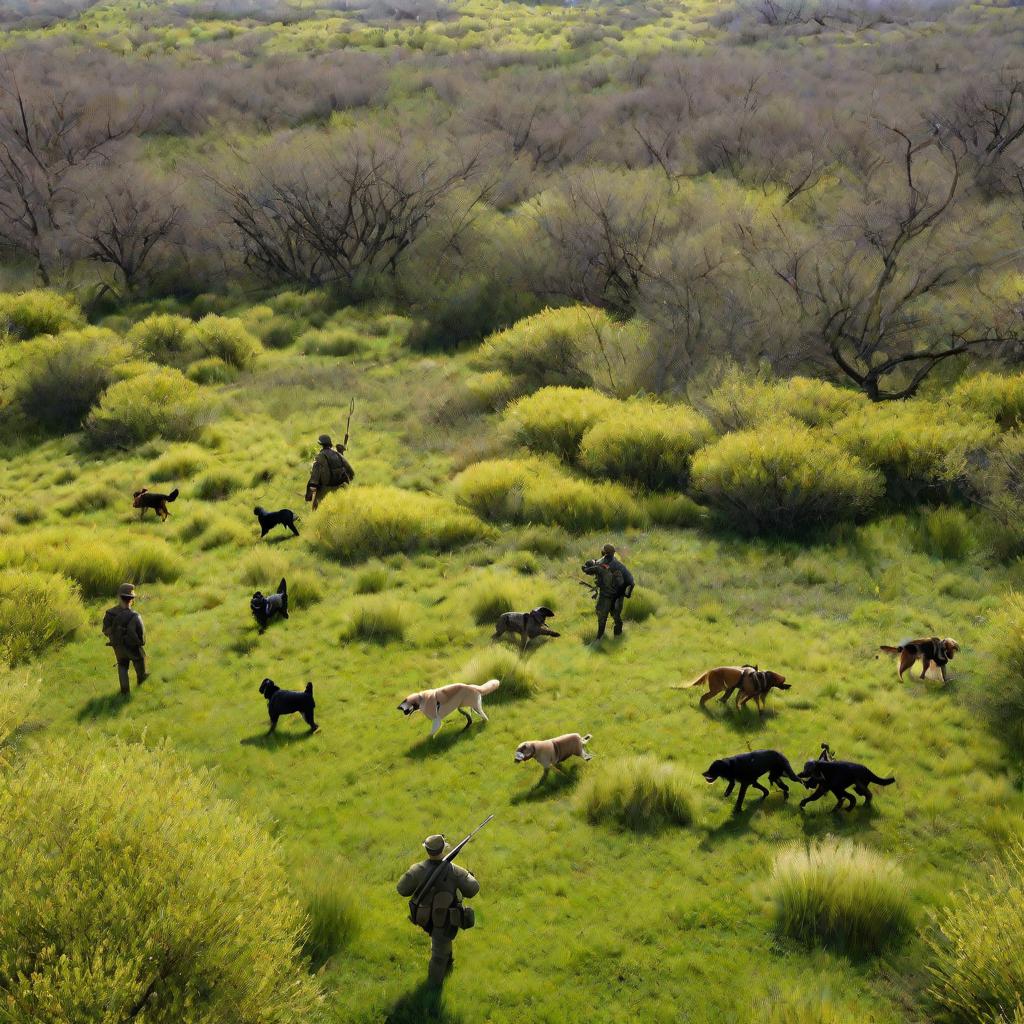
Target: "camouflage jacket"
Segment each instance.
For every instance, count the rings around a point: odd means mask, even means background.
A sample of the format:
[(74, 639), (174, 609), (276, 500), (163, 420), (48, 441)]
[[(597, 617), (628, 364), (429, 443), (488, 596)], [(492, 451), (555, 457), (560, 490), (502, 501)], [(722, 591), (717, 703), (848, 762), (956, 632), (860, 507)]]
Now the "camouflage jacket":
[(145, 643), (145, 636), (143, 622), (140, 615), (132, 609), (117, 605), (107, 610), (104, 616), (102, 630), (112, 647), (133, 650), (141, 649)]
[(307, 486), (321, 491), (332, 488), (343, 486), (353, 479), (354, 473), (348, 461), (338, 452), (330, 448), (324, 448), (315, 456), (311, 469), (310, 477)]

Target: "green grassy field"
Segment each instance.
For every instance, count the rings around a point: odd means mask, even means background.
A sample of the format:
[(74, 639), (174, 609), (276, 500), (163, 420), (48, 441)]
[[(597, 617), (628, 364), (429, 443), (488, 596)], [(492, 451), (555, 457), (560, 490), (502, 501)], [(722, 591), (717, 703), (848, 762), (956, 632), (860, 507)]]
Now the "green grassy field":
[[(338, 872), (358, 905), (359, 933), (322, 971), (331, 1020), (546, 1021), (907, 1021), (929, 1019), (924, 943), (931, 912), (967, 881), (981, 879), (1009, 837), (1021, 834), (1024, 799), (1013, 767), (975, 707), (999, 679), (984, 676), (979, 649), (989, 618), (1020, 579), (1020, 566), (994, 566), (978, 551), (948, 562), (921, 551), (917, 516), (886, 515), (816, 542), (744, 540), (702, 529), (634, 529), (577, 536), (498, 523), (492, 536), (449, 553), (397, 555), (340, 565), (317, 554), (302, 492), (317, 433), (341, 433), (350, 396), (357, 401), (350, 452), (359, 488), (380, 484), (450, 496), (455, 473), (476, 459), (502, 451), (497, 417), (452, 414), (466, 358), (424, 359), (377, 340), (367, 354), (337, 359), (267, 351), (254, 371), (212, 391), (223, 412), (190, 451), (202, 467), (166, 481), (182, 489), (168, 522), (140, 521), (129, 498), (171, 445), (159, 440), (127, 452), (85, 455), (73, 437), (13, 449), (0, 470), (5, 544), (42, 536), (56, 547), (92, 540), (164, 539), (180, 554), (182, 573), (174, 582), (140, 586), (152, 677), (127, 703), (119, 700), (112, 658), (98, 629), (107, 597), (88, 597), (89, 624), (77, 640), (36, 663), (44, 684), (24, 742), (104, 746), (115, 736), (153, 746), (167, 738), (190, 763), (212, 769), (216, 786), (275, 834), (299, 895), (321, 872)], [(902, 865), (912, 893), (915, 931), (881, 956), (858, 958), (801, 946), (775, 932), (769, 876), (779, 850), (830, 835), (851, 839)], [(464, 730), (457, 715), (432, 742), (423, 716), (403, 719), (395, 707), (407, 693), (486, 671), (491, 627), (474, 622), (474, 598), (500, 584), (521, 597), (522, 607), (548, 603), (562, 636), (526, 656), (537, 687), (532, 697), (487, 700), (490, 722)], [(461, 858), (481, 880), (477, 929), (458, 938), (456, 971), (438, 1003), (421, 990), (428, 943), (409, 923), (393, 885), (431, 831), (460, 837), (492, 811), (496, 819)], [(838, 753), (898, 779), (870, 808), (836, 816), (827, 798), (800, 812), (794, 799), (749, 800), (741, 814), (699, 775), (713, 758), (762, 747), (778, 747), (797, 766), (827, 741)], [(693, 824), (641, 835), (585, 821), (575, 793), (586, 776), (633, 754), (673, 764), (689, 786)], [(592, 609), (575, 571), (609, 539), (616, 543), (657, 612), (594, 646)], [(767, 714), (698, 705), (699, 691), (674, 689), (709, 667), (746, 661), (783, 672), (794, 688), (770, 697)], [(956, 636), (964, 648), (949, 682), (896, 681), (893, 663), (875, 658), (878, 644), (931, 633)], [(575, 730), (592, 733), (593, 761), (535, 788), (540, 769), (512, 763), (518, 742)], [(288, 689), (314, 681), (321, 732), (309, 737), (299, 721), (285, 720), (271, 739), (258, 683), (266, 675)], [(349, 622), (365, 601), (398, 605), (405, 638), (381, 643), (349, 637)], [(283, 574), (293, 584), (293, 617), (258, 636), (247, 605), (254, 588), (272, 588)], [(301, 538), (276, 532), (260, 542), (253, 505), (299, 511)], [(237, 478), (229, 496), (203, 501), (196, 492), (211, 470)]]

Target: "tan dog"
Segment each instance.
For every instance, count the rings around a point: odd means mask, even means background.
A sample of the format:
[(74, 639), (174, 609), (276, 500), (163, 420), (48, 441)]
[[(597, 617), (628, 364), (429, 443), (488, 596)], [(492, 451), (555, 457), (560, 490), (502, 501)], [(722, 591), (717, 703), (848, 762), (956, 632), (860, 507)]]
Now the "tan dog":
[(791, 688), (782, 675), (768, 670), (762, 672), (755, 666), (744, 666), (720, 666), (707, 671), (689, 683), (677, 688), (684, 689), (700, 686), (708, 686), (708, 692), (703, 695), (700, 701), (700, 706), (705, 706), (708, 700), (718, 694), (722, 694), (721, 701), (725, 703), (736, 689), (742, 691), (737, 695), (736, 708), (755, 698), (760, 712), (763, 708), (764, 695), (772, 688), (787, 689)]
[(921, 679), (925, 678), (932, 663), (939, 668), (943, 683), (947, 681), (945, 666), (960, 649), (959, 643), (950, 638), (931, 637), (908, 641), (896, 646), (881, 645), (881, 651), (899, 656), (898, 667), (898, 677), (902, 683), (905, 670), (909, 670), (920, 657), (922, 661)]
[(525, 741), (516, 748), (514, 759), (516, 763), (523, 763), (530, 760), (536, 760), (543, 768), (541, 782), (552, 768), (561, 773), (560, 764), (571, 757), (578, 756), (588, 762), (593, 756), (584, 748), (591, 738), (591, 734), (581, 735), (576, 732), (541, 741)]
[(489, 721), (482, 708), (482, 697), (497, 690), (500, 685), (499, 679), (492, 679), (481, 685), (463, 684), (452, 684), (439, 688), (408, 695), (397, 707), (407, 717), (417, 711), (433, 721), (430, 737), (434, 737), (441, 727), (445, 717), (457, 710), (467, 719), (466, 729), (472, 724), (472, 716), (466, 708), (476, 712), (484, 721)]

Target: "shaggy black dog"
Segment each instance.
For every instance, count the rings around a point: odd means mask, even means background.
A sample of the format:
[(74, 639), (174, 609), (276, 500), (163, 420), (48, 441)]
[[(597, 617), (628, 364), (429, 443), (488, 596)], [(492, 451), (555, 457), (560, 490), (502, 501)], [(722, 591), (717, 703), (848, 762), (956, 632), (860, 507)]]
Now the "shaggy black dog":
[(270, 678), (264, 678), (258, 690), (266, 698), (270, 722), (269, 732), (275, 731), (279, 716), (296, 713), (300, 714), (309, 726), (311, 732), (317, 731), (319, 727), (314, 720), (314, 712), (313, 683), (308, 681), (304, 691), (281, 690)]
[(814, 789), (814, 793), (800, 801), (801, 808), (830, 792), (836, 797), (837, 802), (833, 810), (843, 809), (845, 801), (849, 801), (848, 811), (856, 805), (856, 798), (846, 790), (851, 787), (864, 798), (865, 804), (870, 804), (873, 798), (868, 783), (888, 786), (896, 782), (895, 777), (880, 778), (865, 766), (854, 762), (819, 758), (805, 762), (800, 778), (808, 788)]
[(784, 798), (788, 798), (789, 788), (780, 780), (784, 777), (797, 782), (802, 781), (794, 772), (784, 755), (774, 750), (759, 750), (715, 760), (702, 775), (709, 784), (720, 778), (728, 780), (725, 796), (730, 796), (736, 782), (740, 783), (740, 789), (735, 806), (736, 811), (741, 810), (747, 789), (752, 785), (763, 794), (763, 798), (769, 796), (769, 790), (756, 781), (767, 772), (770, 782), (782, 790)]
[(276, 593), (265, 595), (258, 591), (253, 595), (250, 605), (252, 613), (256, 621), (260, 633), (264, 632), (272, 618), (279, 616), (288, 620), (288, 600), (286, 580), (282, 579)]
[(297, 518), (292, 510), (284, 509), (273, 512), (269, 512), (257, 505), (254, 509), (254, 514), (258, 519), (261, 530), (261, 540), (272, 529), (277, 526), (282, 526), (290, 530), (294, 536), (300, 536), (295, 524)]

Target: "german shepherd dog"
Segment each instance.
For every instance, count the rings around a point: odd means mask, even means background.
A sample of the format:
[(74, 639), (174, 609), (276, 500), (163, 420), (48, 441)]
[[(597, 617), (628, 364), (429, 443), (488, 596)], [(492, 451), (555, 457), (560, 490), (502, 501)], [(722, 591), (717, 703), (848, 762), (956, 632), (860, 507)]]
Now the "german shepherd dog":
[(253, 596), (250, 603), (250, 607), (257, 624), (259, 633), (263, 634), (272, 618), (279, 616), (288, 620), (288, 600), (286, 580), (282, 579), (276, 592), (269, 595), (265, 595), (258, 591)]
[(758, 706), (759, 713), (763, 711), (765, 695), (773, 688), (784, 690), (792, 688), (785, 680), (785, 676), (769, 670), (762, 671), (756, 666), (745, 665), (741, 666), (722, 666), (709, 670), (690, 682), (678, 688), (683, 689), (707, 685), (709, 690), (701, 697), (700, 704), (703, 708), (714, 695), (721, 694), (720, 701), (726, 703), (734, 691), (739, 690), (735, 706), (739, 708), (753, 698)]
[(163, 522), (170, 514), (167, 505), (177, 499), (180, 491), (176, 488), (167, 494), (151, 492), (145, 487), (133, 493), (132, 507), (140, 510), (140, 519), (144, 516), (146, 509), (153, 509)]
[(960, 649), (959, 643), (951, 638), (932, 637), (907, 641), (897, 646), (881, 645), (880, 651), (898, 656), (898, 677), (902, 683), (904, 673), (913, 667), (916, 661), (920, 658), (922, 662), (921, 680), (925, 678), (932, 663), (938, 667), (943, 683), (947, 681), (946, 666)]
[(819, 799), (829, 791), (838, 799), (833, 811), (843, 809), (845, 801), (849, 801), (848, 811), (856, 805), (856, 798), (846, 790), (851, 787), (864, 798), (865, 804), (871, 804), (872, 798), (869, 783), (888, 786), (896, 782), (895, 777), (882, 778), (876, 775), (863, 765), (848, 761), (827, 759), (827, 750), (821, 758), (807, 761), (798, 776), (807, 788), (815, 789), (813, 793), (801, 800), (800, 807)]
[(546, 607), (542, 606), (527, 612), (506, 612), (499, 616), (492, 642), (502, 637), (507, 632), (520, 634), (520, 647), (524, 649), (530, 641), (539, 636), (546, 636), (556, 638), (561, 635), (546, 626), (546, 619), (554, 617), (554, 612)]
[(553, 768), (563, 774), (560, 764), (571, 757), (578, 756), (587, 762), (594, 756), (586, 750), (586, 744), (591, 740), (591, 734), (581, 735), (576, 732), (541, 741), (525, 741), (517, 746), (514, 756), (515, 763), (519, 764), (534, 759), (544, 768), (539, 782), (547, 777), (549, 770)]
[(259, 692), (266, 698), (270, 722), (269, 732), (274, 733), (279, 716), (296, 713), (300, 714), (309, 726), (311, 732), (317, 731), (319, 727), (314, 719), (315, 702), (313, 696), (313, 683), (308, 681), (304, 691), (292, 691), (280, 689), (270, 678), (266, 678), (260, 683)]
[(254, 510), (254, 514), (258, 519), (261, 530), (260, 538), (265, 537), (270, 530), (278, 526), (286, 527), (295, 537), (300, 535), (295, 525), (297, 518), (292, 510), (284, 509), (272, 512), (267, 511), (258, 505)]
[(752, 785), (762, 793), (762, 799), (769, 795), (769, 790), (757, 781), (763, 774), (768, 773), (770, 782), (782, 790), (784, 798), (788, 798), (789, 789), (782, 781), (783, 776), (803, 785), (801, 778), (796, 775), (786, 757), (780, 752), (773, 750), (759, 750), (715, 760), (703, 774), (705, 781), (710, 784), (721, 778), (728, 782), (724, 795), (729, 797), (736, 783), (740, 783), (740, 790), (734, 808), (737, 812), (741, 810), (748, 787)]
[(481, 685), (463, 684), (452, 684), (439, 688), (410, 694), (398, 705), (398, 709), (407, 717), (418, 711), (432, 721), (431, 737), (435, 736), (442, 726), (445, 717), (457, 710), (467, 719), (465, 729), (472, 724), (473, 719), (467, 708), (473, 711), (485, 721), (489, 721), (483, 710), (482, 697), (498, 689), (501, 682), (497, 679), (492, 679)]

